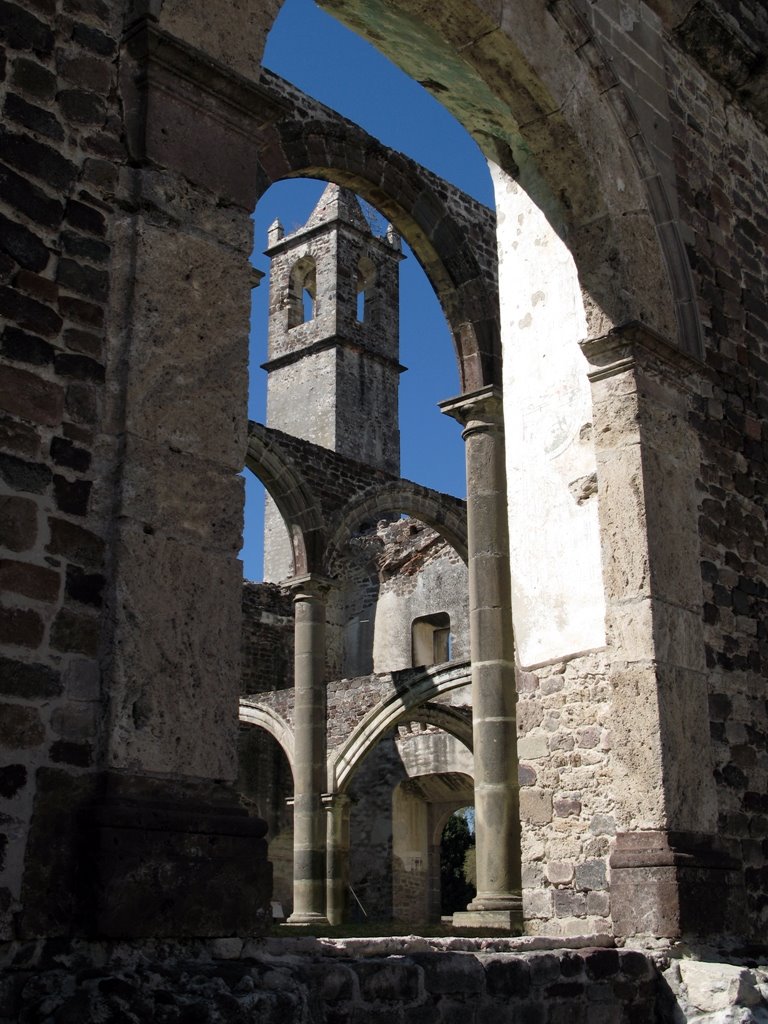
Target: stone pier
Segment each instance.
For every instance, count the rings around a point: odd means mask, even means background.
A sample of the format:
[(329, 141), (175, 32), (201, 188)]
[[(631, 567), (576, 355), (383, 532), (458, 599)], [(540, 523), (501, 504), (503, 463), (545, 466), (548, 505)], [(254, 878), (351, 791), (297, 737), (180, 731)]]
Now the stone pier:
[(441, 410), (465, 426), (462, 435), (466, 443), (470, 642), (471, 651), (475, 788), (477, 894), (465, 913), (454, 916), (457, 925), (506, 929), (522, 929), (521, 861), (516, 728), (516, 695), (512, 623), (504, 439), (500, 391), (493, 386), (441, 403)]

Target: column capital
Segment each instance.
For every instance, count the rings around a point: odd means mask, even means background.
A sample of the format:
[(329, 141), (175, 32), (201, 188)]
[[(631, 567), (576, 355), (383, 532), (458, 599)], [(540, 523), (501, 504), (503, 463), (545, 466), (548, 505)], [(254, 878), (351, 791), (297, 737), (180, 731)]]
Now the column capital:
[(321, 794), (321, 799), (324, 810), (331, 812), (342, 809), (350, 804), (350, 797), (347, 793), (335, 792), (330, 792)]
[(283, 581), (280, 585), (292, 592), (294, 601), (302, 600), (321, 599), (332, 589), (337, 585), (336, 581), (316, 573), (309, 573), (299, 576), (291, 577)]
[(582, 340), (579, 345), (589, 364), (588, 377), (592, 383), (629, 371), (654, 368), (668, 376), (672, 375), (681, 386), (685, 388), (687, 378), (702, 371), (702, 364), (676, 346), (668, 339), (640, 321), (629, 321), (614, 328), (600, 337)]
[(444, 414), (453, 418), (465, 427), (464, 436), (479, 429), (503, 431), (502, 390), (496, 385), (489, 385), (481, 389), (438, 402), (438, 406)]

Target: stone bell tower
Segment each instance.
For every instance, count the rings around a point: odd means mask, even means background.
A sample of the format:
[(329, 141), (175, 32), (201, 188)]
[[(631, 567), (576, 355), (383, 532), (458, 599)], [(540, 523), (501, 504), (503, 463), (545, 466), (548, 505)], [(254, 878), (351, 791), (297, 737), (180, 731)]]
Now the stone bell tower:
[[(278, 220), (269, 227), (267, 254), (270, 258), (268, 361), (262, 365), (267, 372), (267, 425), (398, 476), (400, 463), (398, 414), (399, 350), (399, 262), (403, 257), (399, 238), (389, 226), (385, 237), (374, 236), (354, 193), (333, 183), (328, 185), (305, 225), (286, 237)], [(264, 580), (279, 581), (291, 574), (291, 562), (285, 529), (273, 501), (266, 499)]]

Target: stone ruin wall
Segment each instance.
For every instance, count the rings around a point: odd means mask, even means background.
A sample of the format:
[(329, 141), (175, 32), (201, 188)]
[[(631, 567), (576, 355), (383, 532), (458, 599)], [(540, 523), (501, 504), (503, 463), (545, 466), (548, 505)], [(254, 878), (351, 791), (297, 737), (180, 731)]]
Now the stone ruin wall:
[[(323, 943), (313, 939), (252, 941), (229, 938), (208, 941), (135, 945), (114, 942), (108, 949), (83, 946), (78, 950), (26, 949), (15, 968), (6, 1002), (12, 1014), (26, 1020), (44, 1002), (56, 1016), (95, 1020), (129, 1015), (140, 1024), (151, 1024), (164, 1019), (202, 1019), (212, 1009), (213, 1019), (228, 1024), (251, 1018), (273, 1024), (302, 1020), (307, 1024), (368, 1019), (387, 1021), (455, 1020), (478, 1015), (489, 1021), (520, 1019), (535, 1024), (560, 1024), (587, 1021), (591, 1024), (666, 1024), (674, 1018), (662, 971), (668, 966), (636, 951), (589, 947), (566, 952), (541, 949), (514, 951), (514, 943), (468, 940), (448, 948), (436, 940), (343, 940)], [(76, 970), (83, 961), (97, 964), (86, 972)]]
[(0, 136), (0, 302), (2, 373), (0, 388), (0, 584), (3, 593), (0, 626), (4, 655), (0, 664), (0, 822), (0, 938), (10, 938), (20, 893), (27, 833), (37, 792), (55, 792), (66, 801), (74, 778), (92, 771), (98, 762), (104, 709), (98, 655), (102, 634), (101, 609), (109, 583), (105, 541), (113, 512), (111, 482), (116, 447), (104, 428), (107, 367), (114, 364), (107, 335), (116, 193), (125, 155), (116, 86), (116, 51), (122, 16), (119, 5), (67, 3), (27, 5), (4, 4), (1, 14), (4, 51), (0, 80), (3, 126)]
[[(632, 825), (617, 815), (611, 754), (612, 692), (606, 678), (607, 655), (598, 653), (518, 674), (518, 720), (524, 871), (524, 907), (531, 931), (568, 935), (603, 932), (610, 927), (608, 858), (613, 834)], [(398, 603), (387, 605), (396, 616), (385, 627), (395, 646), (390, 657), (407, 659), (410, 637), (402, 633), (415, 616), (439, 609), (417, 602), (433, 590), (434, 574), (449, 574), (464, 605), (466, 598), (466, 571), (458, 556), (427, 528), (405, 519), (390, 523), (382, 521), (370, 532), (352, 540), (357, 563), (370, 564), (372, 546), (378, 568), (376, 582), (356, 589), (363, 610), (368, 601), (391, 598)], [(391, 877), (380, 865), (391, 865), (391, 828), (381, 824), (391, 813), (392, 790), (405, 778), (396, 742), (390, 736), (362, 763), (352, 783), (355, 885), (367, 894), (366, 910), (387, 916), (392, 912)], [(397, 685), (391, 676), (382, 673), (330, 680), (328, 687), (328, 752), (347, 738), (353, 728)], [(243, 665), (255, 663), (255, 652), (275, 639), (275, 626), (252, 619), (245, 624)], [(292, 693), (273, 693), (269, 705), (292, 722)], [(454, 651), (456, 661), (468, 657), (465, 611), (464, 625), (457, 630)], [(443, 698), (452, 704), (466, 703), (470, 697), (467, 688)], [(286, 786), (274, 797), (283, 803), (291, 790)], [(290, 646), (292, 635), (286, 626), (280, 640)], [(245, 594), (260, 592), (261, 585), (247, 584)], [(278, 588), (266, 586), (264, 594), (279, 594)]]
[(363, 1019), (411, 1021), (464, 1019), (479, 1015), (487, 1021), (525, 1020), (529, 1024), (673, 1024), (688, 1020), (703, 1024), (721, 1024), (725, 1019), (756, 1020), (767, 1011), (765, 967), (699, 962), (594, 943), (560, 951), (542, 939), (421, 939), (411, 936), (404, 939), (280, 940), (244, 940), (240, 938), (160, 942), (63, 945), (46, 942), (9, 950), (15, 961), (9, 974), (3, 1006), (9, 1020), (27, 1020), (43, 1006), (57, 1017), (97, 1020), (129, 1015), (139, 1024), (155, 1024), (165, 1018), (198, 1019), (212, 1013), (224, 1024), (254, 1017), (269, 1024), (301, 1019), (308, 1024)]
[[(704, 332), (705, 360), (701, 389), (694, 398), (689, 421), (700, 438), (701, 452), (699, 524), (712, 758), (717, 791), (719, 835), (735, 841), (744, 859), (748, 909), (755, 935), (762, 934), (768, 917), (768, 873), (764, 870), (768, 831), (768, 739), (764, 685), (768, 670), (768, 548), (765, 537), (768, 453), (768, 266), (765, 259), (768, 200), (768, 151), (763, 124), (730, 100), (727, 90), (717, 86), (679, 50), (666, 51), (677, 195), (682, 219), (687, 226), (686, 251), (693, 270)], [(765, 39), (768, 32), (768, 11), (758, 3), (741, 9), (748, 38)], [(706, 33), (706, 22), (691, 20), (689, 32)]]
[(616, 809), (617, 766), (612, 756), (611, 718), (614, 698), (607, 676), (607, 655), (598, 653), (532, 670), (518, 672), (518, 702), (517, 709), (524, 908), (530, 932), (566, 935), (600, 933), (610, 929), (609, 880), (608, 858), (613, 835), (632, 824), (619, 818)]
[[(2, 454), (3, 642), (8, 644), (3, 664), (0, 733), (6, 756), (0, 779), (1, 811), (11, 819), (0, 881), (0, 908), (8, 912), (20, 894), (23, 841), (37, 787), (72, 789), (72, 779), (95, 768), (103, 713), (100, 670), (95, 655), (101, 632), (100, 601), (110, 585), (104, 546), (113, 509), (111, 474), (117, 442), (103, 423), (106, 368), (114, 381), (120, 338), (106, 348), (105, 313), (111, 282), (110, 250), (117, 221), (115, 195), (130, 206), (116, 95), (114, 58), (120, 30), (120, 8), (65, 0), (28, 9), (9, 2), (4, 6), (6, 57), (1, 89), (6, 123), (0, 141), (0, 199), (4, 218), (0, 311), (11, 323), (3, 329)], [(704, 324), (708, 379), (691, 422), (702, 440), (702, 574), (721, 832), (739, 842), (745, 857), (752, 919), (760, 933), (768, 891), (764, 863), (766, 765), (764, 696), (766, 551), (762, 539), (766, 439), (764, 261), (760, 256), (765, 230), (765, 133), (754, 112), (731, 102), (738, 80), (710, 62), (704, 75), (684, 36), (663, 54), (670, 87), (677, 195)], [(178, 175), (174, 197), (158, 188), (154, 213), (159, 226), (190, 224), (196, 194)], [(206, 266), (224, 238), (245, 249), (226, 211), (205, 208)], [(736, 13), (748, 38), (764, 37), (764, 5), (747, 2)], [(194, 42), (207, 45), (181, 18), (178, 28)]]
[(396, 671), (412, 667), (411, 628), (414, 618), (440, 612), (448, 613), (451, 624), (451, 660), (461, 661), (469, 657), (467, 597), (467, 570), (459, 555), (435, 531), (416, 520), (386, 518), (351, 538), (335, 568), (345, 586), (329, 600), (329, 621), (332, 625), (331, 642), (335, 656), (330, 664), (340, 666), (342, 677)]
[[(633, 90), (633, 103), (683, 223), (685, 252), (693, 272), (704, 338), (704, 366), (688, 418), (700, 441), (699, 526), (711, 746), (718, 805), (718, 834), (732, 842), (744, 862), (748, 909), (755, 936), (763, 933), (768, 914), (768, 874), (763, 866), (768, 849), (768, 741), (764, 681), (768, 673), (768, 547), (765, 540), (768, 451), (768, 269), (765, 258), (768, 202), (768, 148), (765, 135), (765, 87), (748, 85), (755, 52), (768, 38), (768, 11), (763, 3), (747, 3), (718, 23), (718, 13), (695, 4), (669, 43), (650, 45), (647, 34), (628, 38), (616, 29), (621, 19), (613, 4), (593, 6), (590, 16), (612, 54), (620, 78)], [(733, 102), (733, 90), (740, 90), (741, 104)]]

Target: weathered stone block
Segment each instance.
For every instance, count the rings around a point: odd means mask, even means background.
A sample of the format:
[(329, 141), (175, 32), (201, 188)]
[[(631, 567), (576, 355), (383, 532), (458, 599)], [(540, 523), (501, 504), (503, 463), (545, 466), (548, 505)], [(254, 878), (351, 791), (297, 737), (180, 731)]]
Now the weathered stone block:
[(49, 426), (54, 426), (61, 422), (64, 404), (64, 393), (60, 386), (44, 380), (27, 371), (5, 366), (0, 387), (0, 407), (27, 420)]
[(50, 468), (43, 463), (31, 462), (9, 455), (0, 454), (0, 477), (13, 489), (38, 494), (45, 492), (51, 481), (52, 474)]
[(589, 891), (587, 894), (587, 915), (595, 917), (608, 917), (610, 909), (610, 898), (608, 892)]
[(600, 859), (592, 859), (581, 863), (576, 866), (575, 877), (575, 885), (577, 889), (594, 890), (600, 890), (605, 889), (607, 884), (606, 877), (606, 864), (604, 860)]
[(546, 757), (549, 753), (549, 738), (547, 734), (543, 732), (535, 732), (521, 738), (518, 742), (518, 754), (521, 760), (534, 760)]
[[(236, 775), (236, 703), (239, 686), (240, 594), (242, 579), (240, 564), (235, 556), (208, 551), (172, 538), (146, 532), (140, 525), (125, 523), (115, 546), (119, 580), (115, 658), (110, 682), (113, 764), (123, 766), (139, 763), (148, 771), (228, 779)], [(206, 744), (198, 743), (202, 731), (206, 734)]]
[(31, 50), (43, 56), (51, 52), (55, 37), (50, 27), (26, 9), (10, 2), (4, 2), (0, 14), (2, 28), (8, 45), (19, 50)]
[(66, 514), (74, 516), (85, 516), (87, 512), (92, 485), (91, 481), (77, 480), (72, 481), (58, 474), (53, 475), (53, 487), (57, 510)]
[(531, 980), (533, 987), (538, 988), (550, 985), (560, 977), (560, 964), (557, 956), (553, 954), (543, 953), (530, 956), (529, 961)]
[(65, 703), (55, 708), (51, 715), (51, 728), (55, 734), (65, 740), (78, 742), (93, 740), (96, 730), (98, 711), (97, 706), (91, 702), (79, 702), (77, 703)]
[(424, 971), (424, 987), (430, 994), (455, 993), (479, 993), (485, 989), (485, 978), (483, 967), (472, 954), (454, 953), (443, 953), (439, 955), (428, 953), (416, 953), (410, 957)]
[(98, 573), (86, 573), (77, 566), (67, 565), (65, 588), (66, 597), (74, 601), (95, 607), (100, 607), (102, 603), (102, 593), (105, 582), (104, 576)]
[(15, 647), (37, 648), (41, 642), (44, 631), (44, 624), (38, 613), (30, 609), (0, 607), (0, 641)]
[(567, 884), (574, 878), (574, 865), (572, 861), (557, 861), (548, 862), (546, 869), (547, 877), (552, 884)]
[(3, 332), (2, 341), (2, 352), (9, 358), (16, 361), (38, 366), (50, 365), (53, 361), (55, 350), (53, 345), (27, 332), (8, 326)]
[(0, 156), (13, 167), (21, 171), (39, 179), (55, 189), (64, 189), (70, 185), (77, 172), (76, 166), (53, 148), (31, 138), (5, 131), (0, 138)]
[(50, 639), (51, 646), (58, 651), (94, 656), (98, 650), (100, 631), (100, 623), (98, 618), (78, 614), (64, 607), (59, 612), (51, 626)]
[(25, 58), (18, 58), (14, 65), (11, 82), (16, 87), (39, 99), (48, 100), (53, 98), (56, 88), (56, 77), (53, 73), (36, 62)]
[(378, 960), (360, 961), (352, 967), (359, 980), (361, 998), (368, 1003), (386, 1002), (393, 1003), (411, 1003), (418, 999), (420, 992), (421, 973), (418, 967), (399, 958), (390, 958), (385, 961)]
[[(104, 307), (74, 296), (60, 293), (58, 300), (58, 307), (61, 315), (67, 319), (93, 329), (102, 328), (104, 323)], [(60, 357), (60, 367), (59, 371), (62, 375), (80, 377), (84, 379), (103, 379), (103, 369), (83, 357), (79, 358), (66, 358), (66, 353), (62, 353)]]
[(5, 546), (16, 552), (25, 551), (32, 547), (35, 542), (37, 534), (37, 506), (35, 502), (29, 499), (5, 495), (0, 495), (0, 542)]
[(35, 222), (48, 227), (55, 227), (60, 223), (64, 208), (60, 201), (50, 197), (44, 191), (9, 168), (1, 168), (0, 173), (0, 196)]
[(50, 758), (54, 763), (70, 765), (76, 767), (85, 768), (92, 765), (94, 760), (92, 744), (85, 742), (75, 742), (64, 740), (57, 740), (50, 747)]
[(51, 517), (49, 520), (50, 538), (47, 549), (51, 554), (60, 555), (85, 568), (101, 568), (104, 548), (104, 541), (89, 530), (64, 520)]
[[(139, 227), (136, 263), (130, 267), (137, 283), (137, 302), (130, 321), (134, 337), (127, 395), (127, 431), (160, 447), (167, 446), (217, 462), (238, 472), (242, 469), (246, 438), (247, 334), (243, 329), (248, 320), (249, 271), (247, 255), (222, 248), (214, 240), (185, 233), (169, 233), (146, 222)], [(189, 386), (191, 380), (205, 380), (209, 383), (202, 392)], [(117, 260), (127, 258), (116, 245)], [(219, 295), (216, 303), (209, 302), (212, 293)], [(233, 410), (241, 410), (242, 416), (233, 416)]]
[(18, 224), (4, 216), (0, 215), (0, 248), (13, 258), (21, 266), (35, 272), (42, 271), (48, 262), (49, 254), (47, 247), (32, 231), (22, 225)]
[(28, 778), (26, 765), (21, 764), (13, 764), (0, 767), (0, 795), (7, 799), (14, 797), (26, 784)]
[(100, 694), (100, 688), (101, 678), (99, 664), (94, 660), (90, 660), (74, 658), (69, 661), (63, 674), (63, 680), (66, 693), (71, 700), (83, 700), (88, 701), (97, 700)]
[(649, 832), (618, 834), (611, 858), (611, 909), (617, 934), (647, 934), (669, 938), (710, 934), (727, 929), (744, 907), (740, 876), (734, 871), (736, 863), (725, 844), (714, 836), (683, 833)]
[(0, 706), (0, 746), (10, 749), (24, 749), (37, 746), (45, 739), (45, 730), (38, 711), (34, 708), (15, 705), (5, 703)]
[(0, 559), (0, 588), (13, 593), (20, 594), (38, 601), (55, 601), (58, 596), (60, 584), (60, 578), (58, 573), (45, 567), (28, 563), (7, 559)]
[(682, 960), (679, 966), (681, 978), (687, 990), (687, 999), (697, 1009), (703, 1013), (714, 1013), (738, 1006), (743, 1007), (756, 1006), (762, 1003), (763, 998), (755, 983), (755, 976), (750, 970), (738, 965), (722, 963), (711, 963)]
[(64, 132), (60, 122), (54, 114), (26, 101), (22, 98), (13, 94), (8, 94), (4, 109), (5, 114), (9, 119), (38, 134), (43, 135), (55, 141), (62, 141), (64, 137)]
[(520, 790), (520, 815), (522, 820), (535, 824), (545, 824), (552, 820), (552, 795), (551, 791), (530, 787), (526, 787)]
[(589, 952), (585, 959), (586, 972), (589, 978), (596, 980), (612, 977), (620, 971), (620, 960), (618, 951), (614, 949), (602, 949)]
[(58, 671), (45, 665), (25, 663), (12, 658), (0, 657), (0, 693), (9, 696), (18, 696), (26, 699), (49, 698), (61, 693), (61, 683)]
[[(60, 352), (54, 357), (54, 366), (57, 373), (61, 376), (83, 381), (104, 381), (104, 366), (95, 360), (83, 355)], [(100, 324), (101, 317), (88, 315), (88, 319), (82, 318), (88, 323)], [(65, 305), (65, 298), (61, 298), (60, 306)], [(70, 307), (75, 300), (67, 300)], [(78, 310), (83, 311), (86, 307), (81, 305)], [(89, 305), (89, 309), (98, 309)]]
[(553, 894), (553, 905), (555, 916), (559, 918), (576, 917), (583, 917), (586, 913), (586, 897), (584, 893), (576, 892), (570, 889), (556, 889)]

